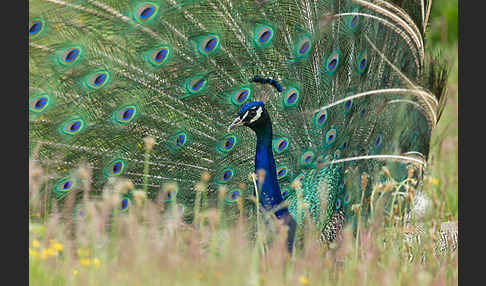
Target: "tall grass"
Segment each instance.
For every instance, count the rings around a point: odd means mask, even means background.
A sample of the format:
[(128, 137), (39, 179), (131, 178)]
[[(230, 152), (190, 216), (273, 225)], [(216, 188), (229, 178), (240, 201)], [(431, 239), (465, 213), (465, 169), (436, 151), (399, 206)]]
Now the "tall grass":
[[(133, 203), (128, 212), (119, 211), (121, 193), (133, 188), (132, 183), (121, 179), (109, 182), (102, 199), (91, 200), (83, 196), (83, 214), (73, 209), (74, 192), (66, 197), (62, 210), (53, 205), (53, 211), (44, 217), (35, 215), (45, 207), (37, 201), (31, 200), (32, 217), (29, 227), (30, 238), (29, 257), (29, 277), (32, 285), (264, 285), (448, 285), (457, 284), (457, 251), (441, 251), (440, 243), (451, 243), (453, 239), (441, 240), (439, 229), (444, 218), (444, 210), (451, 210), (436, 189), (440, 184), (440, 179), (427, 176), (424, 193), (431, 196), (431, 205), (421, 217), (420, 224), (382, 228), (383, 217), (375, 216), (368, 227), (359, 229), (358, 239), (354, 237), (350, 228), (346, 228), (339, 243), (323, 244), (316, 239), (319, 235), (310, 223), (300, 230), (304, 243), (289, 255), (286, 249), (285, 228), (275, 220), (270, 221), (270, 233), (261, 231), (264, 227), (258, 227), (255, 240), (248, 230), (257, 220), (250, 221), (241, 211), (231, 226), (225, 224), (221, 214), (224, 195), (220, 195), (220, 202), (215, 209), (197, 208), (195, 222), (190, 225), (183, 222), (183, 210), (172, 204), (159, 204), (147, 199), (143, 190), (134, 190)], [(32, 199), (43, 193), (37, 186), (41, 185), (44, 171), (31, 161), (31, 181)], [(82, 166), (77, 173), (81, 187), (76, 191), (86, 193), (90, 190), (90, 172), (88, 167)], [(197, 188), (200, 200), (206, 190), (207, 174), (203, 174)], [(163, 192), (173, 191), (176, 185), (165, 185)], [(446, 170), (432, 168), (432, 173), (441, 174)], [(390, 187), (398, 190), (401, 182), (394, 182)], [(419, 238), (413, 233), (421, 233)], [(270, 235), (272, 242), (267, 244)]]

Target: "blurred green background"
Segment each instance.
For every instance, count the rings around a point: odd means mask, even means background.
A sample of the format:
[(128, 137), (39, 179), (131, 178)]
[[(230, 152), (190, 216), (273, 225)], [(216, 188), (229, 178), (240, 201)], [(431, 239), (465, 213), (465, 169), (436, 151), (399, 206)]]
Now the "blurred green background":
[(428, 174), (432, 178), (436, 178), (436, 183), (424, 189), (428, 195), (440, 203), (434, 207), (442, 221), (453, 220), (457, 220), (458, 191), (458, 94), (458, 50), (457, 46), (458, 36), (458, 0), (434, 0), (432, 6), (426, 38), (426, 49), (433, 54), (439, 54), (441, 59), (447, 63), (449, 71), (449, 77), (447, 83), (447, 101), (441, 118), (437, 126), (432, 135)]
[(434, 0), (432, 5), (432, 9), (430, 19), (431, 19), (430, 23), (428, 36), (427, 40), (429, 40), (433, 46), (441, 45), (446, 47), (455, 45), (457, 43), (458, 35), (458, 0)]

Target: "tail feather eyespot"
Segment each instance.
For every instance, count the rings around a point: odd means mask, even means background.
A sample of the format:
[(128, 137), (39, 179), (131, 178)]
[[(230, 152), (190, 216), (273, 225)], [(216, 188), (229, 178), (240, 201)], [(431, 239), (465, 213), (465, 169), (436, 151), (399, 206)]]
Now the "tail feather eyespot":
[(268, 46), (272, 41), (274, 37), (274, 31), (272, 27), (268, 25), (259, 25), (256, 27), (255, 34), (255, 42), (257, 46), (262, 48)]
[(135, 14), (135, 18), (139, 23), (144, 24), (148, 23), (154, 19), (157, 15), (159, 10), (159, 6), (153, 3), (145, 3), (143, 4), (142, 4), (136, 9)]

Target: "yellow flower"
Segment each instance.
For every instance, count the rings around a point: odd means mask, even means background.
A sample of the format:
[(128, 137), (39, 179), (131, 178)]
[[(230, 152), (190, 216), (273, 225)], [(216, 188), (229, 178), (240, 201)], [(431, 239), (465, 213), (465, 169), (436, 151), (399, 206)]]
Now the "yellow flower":
[(309, 284), (309, 280), (304, 276), (300, 276), (298, 280), (300, 284), (305, 285)]
[(43, 249), (40, 254), (40, 258), (43, 260), (47, 259), (49, 255), (49, 253), (48, 249)]
[(433, 178), (432, 177), (431, 182), (433, 185), (438, 185), (439, 184), (439, 180), (437, 178)]
[(58, 252), (57, 250), (52, 248), (48, 248), (47, 251), (48, 256), (58, 256)]
[(35, 250), (31, 250), (33, 249), (29, 248), (29, 256), (33, 257), (34, 259), (37, 258), (38, 254), (39, 253)]
[(32, 247), (35, 248), (39, 248), (40, 246), (40, 245), (39, 241), (38, 241), (34, 239), (32, 242)]
[(80, 260), (80, 264), (83, 266), (89, 266), (91, 264), (91, 260), (88, 258), (81, 258)]
[(73, 269), (73, 275), (76, 276), (78, 274), (78, 270), (77, 269)]
[(51, 244), (51, 248), (57, 251), (62, 251), (63, 249), (63, 245), (59, 243), (56, 242), (56, 243)]
[(101, 267), (100, 266), (100, 260), (98, 258), (94, 258), (93, 261), (94, 266), (97, 268)]

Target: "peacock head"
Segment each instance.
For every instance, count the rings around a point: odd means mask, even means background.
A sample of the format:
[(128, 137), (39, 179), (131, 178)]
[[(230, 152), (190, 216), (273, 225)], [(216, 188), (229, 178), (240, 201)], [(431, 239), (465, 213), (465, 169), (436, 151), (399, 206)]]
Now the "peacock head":
[(228, 128), (228, 133), (232, 129), (239, 126), (246, 126), (250, 128), (255, 131), (262, 129), (268, 124), (270, 123), (270, 117), (264, 106), (263, 102), (259, 101), (254, 102), (249, 102), (242, 106), (238, 112), (238, 116), (231, 124)]

